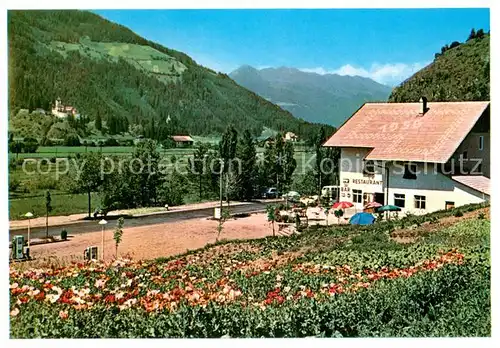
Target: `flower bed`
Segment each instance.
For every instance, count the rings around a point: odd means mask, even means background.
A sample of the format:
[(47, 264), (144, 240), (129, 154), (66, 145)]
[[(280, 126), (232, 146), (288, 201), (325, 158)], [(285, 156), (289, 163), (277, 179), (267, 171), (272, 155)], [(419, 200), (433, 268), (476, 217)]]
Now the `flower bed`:
[[(10, 295), (11, 335), (15, 337), (219, 337), (225, 335), (239, 337), (324, 335), (329, 336), (363, 336), (404, 335), (409, 332), (418, 335), (489, 335), (489, 246), (484, 244), (489, 232), (489, 220), (464, 221), (449, 230), (407, 246), (398, 245), (388, 239), (388, 233), (370, 229), (355, 237), (340, 239), (337, 244), (325, 247), (324, 241), (350, 234), (350, 229), (332, 231), (329, 235), (322, 230), (291, 238), (270, 238), (254, 241), (211, 246), (179, 257), (163, 260), (134, 262), (129, 260), (118, 260), (110, 264), (94, 262), (73, 264), (67, 267), (24, 270), (10, 268)], [(445, 313), (455, 313), (464, 311), (481, 319), (472, 325), (466, 321), (456, 322), (455, 316), (444, 317)], [(483, 292), (468, 299), (465, 295)]]

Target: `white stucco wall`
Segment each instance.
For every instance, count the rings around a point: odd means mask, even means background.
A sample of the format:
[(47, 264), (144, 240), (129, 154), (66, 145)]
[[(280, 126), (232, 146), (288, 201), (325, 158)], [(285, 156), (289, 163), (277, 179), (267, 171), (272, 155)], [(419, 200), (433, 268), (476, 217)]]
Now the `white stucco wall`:
[[(389, 179), (388, 204), (394, 205), (394, 194), (405, 194), (405, 206), (401, 211), (417, 214), (422, 214), (446, 208), (446, 202), (454, 202), (455, 207), (472, 203), (479, 203), (490, 198), (464, 185), (459, 183), (444, 175), (436, 172), (434, 164), (417, 164), (417, 179), (403, 179), (404, 167), (400, 164), (390, 164), (389, 169)], [(370, 149), (356, 148), (342, 148), (341, 153), (340, 180), (340, 200), (353, 202), (353, 189), (360, 190), (364, 193), (384, 193), (384, 205), (387, 201), (385, 197), (387, 192), (386, 188), (387, 184), (384, 170), (375, 166), (376, 174), (372, 176), (363, 175), (363, 158), (369, 153)], [(415, 195), (425, 196), (426, 206), (425, 210), (415, 208)], [(355, 203), (355, 208), (359, 211), (363, 209), (364, 203)]]

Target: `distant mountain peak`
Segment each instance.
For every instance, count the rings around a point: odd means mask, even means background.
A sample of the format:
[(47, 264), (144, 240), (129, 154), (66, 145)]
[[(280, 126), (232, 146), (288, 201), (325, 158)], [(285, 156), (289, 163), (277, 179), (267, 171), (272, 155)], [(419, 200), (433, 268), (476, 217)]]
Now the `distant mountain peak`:
[(337, 127), (364, 103), (371, 101), (386, 101), (391, 92), (391, 88), (365, 77), (334, 74), (319, 74), (315, 72), (306, 72), (294, 67), (281, 66), (258, 69), (244, 65), (228, 75), (236, 81), (236, 82), (290, 112), (295, 116), (310, 122), (326, 123)]

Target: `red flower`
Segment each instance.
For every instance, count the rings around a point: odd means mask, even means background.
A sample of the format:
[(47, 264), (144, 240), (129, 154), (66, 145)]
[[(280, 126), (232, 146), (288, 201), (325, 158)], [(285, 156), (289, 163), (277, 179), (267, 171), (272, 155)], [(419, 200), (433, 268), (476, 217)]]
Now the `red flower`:
[(11, 294), (14, 295), (14, 296), (24, 292), (25, 291), (20, 288), (14, 288), (12, 289), (11, 290)]
[(38, 301), (43, 301), (45, 298), (45, 292), (41, 291), (36, 295), (35, 294), (34, 299)]
[(70, 304), (72, 303), (71, 299), (73, 296), (74, 295), (72, 290), (68, 290), (64, 292), (63, 293), (59, 299), (59, 302), (63, 303)]
[(29, 297), (25, 296), (21, 296), (23, 297), (19, 297), (19, 301), (22, 303), (27, 303), (29, 301)]
[(115, 295), (111, 294), (107, 295), (104, 299), (104, 301), (107, 303), (112, 303), (116, 302), (116, 300)]

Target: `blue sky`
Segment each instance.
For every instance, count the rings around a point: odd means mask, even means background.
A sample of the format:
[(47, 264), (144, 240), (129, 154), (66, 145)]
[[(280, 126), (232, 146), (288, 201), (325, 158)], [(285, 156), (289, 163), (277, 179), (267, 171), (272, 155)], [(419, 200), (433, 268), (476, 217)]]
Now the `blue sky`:
[(215, 70), (228, 73), (245, 63), (258, 68), (286, 66), (319, 73), (338, 73), (344, 75), (358, 75), (372, 78), (379, 82), (394, 86), (432, 61), (436, 52), (444, 45), (456, 41), (465, 41), (472, 27), (489, 30), (489, 9), (336, 9), (329, 10), (318, 9), (314, 10), (96, 10), (95, 12), (112, 21), (125, 25), (141, 36), (166, 46), (186, 53), (199, 63)]

